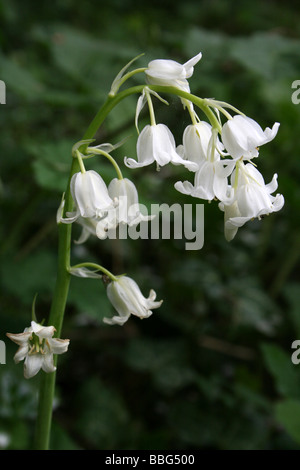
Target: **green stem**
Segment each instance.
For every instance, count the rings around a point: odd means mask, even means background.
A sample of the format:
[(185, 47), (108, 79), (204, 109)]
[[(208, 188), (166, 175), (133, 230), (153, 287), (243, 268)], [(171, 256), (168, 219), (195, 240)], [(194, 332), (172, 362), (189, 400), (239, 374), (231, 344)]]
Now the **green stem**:
[[(57, 276), (49, 318), (48, 325), (53, 325), (56, 329), (56, 333), (59, 338), (61, 333), (65, 309), (68, 295), (70, 280), (70, 255), (72, 224), (59, 224), (58, 239), (58, 263)], [(52, 417), (53, 400), (55, 389), (56, 372), (48, 374), (43, 374), (41, 378), (39, 399), (34, 448), (37, 450), (47, 450), (49, 446)], [(87, 140), (92, 139), (107, 116), (117, 104), (130, 95), (143, 93), (144, 85), (140, 85), (125, 90), (114, 96), (109, 96), (107, 100), (96, 115), (81, 140)], [(216, 127), (220, 132), (220, 125), (216, 117), (209, 107), (205, 103), (203, 99), (174, 87), (153, 86), (149, 86), (149, 88), (158, 93), (164, 93), (176, 95), (190, 101), (200, 108), (206, 115), (213, 127)], [(72, 164), (65, 199), (64, 214), (72, 210), (73, 203), (70, 191), (70, 183), (71, 177), (77, 172), (81, 170), (77, 159), (72, 158)], [(55, 365), (58, 358), (55, 356)]]
[(86, 173), (85, 167), (80, 153), (77, 149), (76, 152), (76, 154), (80, 168), (80, 170), (82, 174)]
[[(57, 277), (54, 291), (53, 300), (48, 321), (48, 325), (54, 325), (57, 337), (61, 334), (64, 313), (68, 295), (70, 280), (69, 268), (70, 266), (70, 253), (72, 224), (59, 224), (58, 231), (58, 264)], [(49, 446), (52, 416), (53, 401), (55, 389), (56, 372), (46, 374), (45, 372), (41, 377), (39, 399), (37, 420), (36, 424), (34, 450), (47, 450)], [(72, 210), (73, 203), (70, 191), (70, 180), (74, 173), (79, 172), (79, 165), (77, 159), (72, 159), (72, 165), (69, 179), (68, 188), (66, 192), (64, 213)], [(54, 355), (54, 362), (56, 366), (57, 356)]]
[(111, 162), (115, 169), (119, 180), (123, 180), (123, 176), (121, 170), (119, 166), (113, 157), (108, 153), (100, 149), (89, 147), (88, 147), (87, 151), (90, 151), (94, 153), (95, 154), (101, 155), (105, 157)]
[(194, 112), (191, 105), (190, 106), (190, 102), (186, 101), (186, 103), (185, 103), (191, 118), (192, 123), (194, 126), (198, 123)]
[[(106, 117), (118, 103), (128, 96), (135, 94), (141, 94), (146, 85), (141, 85), (129, 88), (121, 92), (114, 96), (109, 96), (107, 100), (96, 115), (87, 130), (82, 140), (94, 138), (93, 137)], [(209, 120), (212, 126), (218, 129), (219, 133), (221, 130), (221, 126), (217, 118), (206, 102), (206, 100), (175, 87), (167, 86), (161, 86), (147, 85), (148, 88), (158, 93), (164, 93), (178, 96), (192, 102), (195, 105), (202, 110)]]
[(109, 95), (110, 96), (115, 96), (117, 92), (123, 83), (124, 83), (130, 78), (134, 75), (138, 73), (144, 72), (147, 69), (145, 68), (139, 68), (125, 74), (118, 82), (118, 87), (117, 85), (118, 90), (116, 91), (111, 91)]
[(150, 116), (151, 127), (156, 125), (155, 115), (152, 100), (150, 94), (148, 90), (146, 90), (146, 96), (149, 110)]

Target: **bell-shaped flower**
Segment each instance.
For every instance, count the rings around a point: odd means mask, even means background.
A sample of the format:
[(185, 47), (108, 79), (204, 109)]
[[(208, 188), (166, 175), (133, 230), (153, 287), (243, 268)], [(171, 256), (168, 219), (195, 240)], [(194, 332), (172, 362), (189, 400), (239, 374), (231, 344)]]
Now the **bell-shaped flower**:
[(118, 316), (114, 316), (111, 318), (104, 318), (104, 322), (110, 325), (116, 324), (123, 325), (128, 319), (130, 315), (134, 315), (142, 319), (147, 318), (153, 314), (152, 309), (159, 308), (163, 301), (155, 301), (156, 297), (156, 294), (154, 290), (150, 290), (149, 297), (145, 299), (137, 283), (132, 279), (126, 276), (118, 276), (116, 280), (109, 283), (107, 287), (107, 295), (111, 303), (118, 313)]
[[(210, 129), (206, 126), (202, 127), (205, 129), (205, 141), (203, 140), (202, 145), (196, 143), (195, 132), (195, 125), (194, 129), (189, 131), (193, 137), (194, 146), (190, 147), (196, 158), (197, 149), (200, 153), (200, 157), (198, 160), (198, 170), (195, 174), (194, 185), (188, 181), (183, 182), (179, 181), (175, 183), (175, 189), (184, 194), (194, 197), (211, 201), (216, 198), (220, 200), (227, 199), (228, 176), (232, 173), (235, 162), (230, 160), (221, 160), (219, 150), (220, 144), (217, 137), (217, 131)], [(210, 133), (210, 137), (207, 143), (207, 140)]]
[(145, 70), (146, 78), (147, 83), (151, 85), (168, 86), (173, 86), (179, 88), (184, 91), (190, 92), (190, 88), (187, 79), (191, 77), (194, 71), (194, 67), (201, 58), (203, 53), (200, 53), (185, 63), (183, 65), (175, 61), (171, 60), (157, 59), (152, 61), (148, 64), (148, 68)]
[(227, 183), (228, 172), (232, 170), (228, 167), (224, 167), (223, 162), (219, 160), (214, 162), (206, 161), (202, 164), (200, 168), (195, 174), (194, 185), (188, 181), (181, 182), (181, 181), (176, 182), (174, 186), (176, 190), (184, 194), (194, 197), (210, 201), (216, 198), (222, 201), (226, 196), (228, 181)]
[[(270, 184), (265, 184), (263, 176), (251, 163), (245, 165), (241, 160), (232, 175), (231, 180), (234, 184), (234, 200), (229, 204), (220, 204), (220, 209), (224, 211), (225, 231), (225, 235), (227, 239), (232, 239), (235, 235), (236, 229), (242, 226), (248, 221), (255, 218), (259, 219), (263, 216), (280, 210), (284, 204), (284, 198), (282, 194), (271, 195), (278, 188), (277, 177), (275, 173)], [(238, 175), (235, 174), (238, 170)]]
[(236, 115), (231, 119), (229, 119), (223, 126), (221, 134), (222, 141), (227, 151), (234, 159), (238, 159), (242, 156), (244, 160), (248, 160), (258, 156), (258, 147), (267, 143), (274, 139), (278, 131), (280, 124), (276, 122), (271, 129), (267, 128), (263, 131), (259, 124), (254, 120), (246, 116), (240, 115)]
[(175, 140), (173, 135), (167, 126), (163, 124), (156, 124), (154, 125), (146, 125), (140, 134), (137, 140), (137, 157), (138, 161), (134, 160), (135, 159), (125, 157), (124, 161), (126, 166), (130, 168), (137, 168), (149, 165), (156, 161), (158, 166), (158, 167), (163, 166), (171, 162), (173, 165), (182, 165), (192, 171), (197, 170), (197, 164), (184, 159), (177, 153), (176, 148)]
[(200, 122), (196, 124), (192, 124), (188, 125), (184, 131), (183, 136), (183, 143), (184, 155), (186, 159), (196, 163), (199, 165), (207, 159), (208, 147), (211, 137), (212, 133), (210, 124), (204, 121), (200, 121)]
[(138, 225), (140, 222), (152, 220), (154, 216), (143, 215), (141, 211), (141, 207), (139, 203), (138, 192), (133, 182), (126, 178), (122, 179), (114, 178), (110, 183), (108, 187), (108, 192), (111, 199), (117, 202), (117, 206), (114, 208), (109, 210), (106, 216), (97, 223), (96, 229), (96, 233), (99, 238), (105, 238), (109, 230), (114, 229), (120, 224), (126, 224), (129, 226)]
[(71, 223), (75, 221), (80, 217), (87, 218), (102, 217), (113, 205), (113, 201), (109, 196), (107, 186), (99, 174), (91, 169), (83, 173), (79, 172), (73, 175), (70, 186), (71, 194), (75, 204), (75, 211), (66, 213), (67, 218), (61, 218), (61, 222), (66, 223)]
[(67, 351), (69, 344), (69, 340), (67, 339), (63, 340), (58, 338), (52, 338), (56, 329), (52, 326), (45, 327), (32, 320), (30, 327), (26, 328), (23, 333), (15, 334), (7, 333), (7, 336), (20, 347), (14, 357), (14, 361), (17, 363), (25, 359), (24, 364), (24, 375), (26, 379), (28, 379), (36, 375), (39, 371), (41, 369), (48, 373), (54, 372), (56, 368), (53, 361), (53, 354), (62, 354)]
[(200, 122), (193, 124), (187, 126), (183, 134), (183, 148), (184, 158), (197, 164), (198, 168), (206, 161), (210, 158), (210, 154), (212, 151), (211, 146), (214, 145), (214, 149), (213, 150), (214, 154), (213, 159), (215, 160), (219, 154), (222, 154), (224, 147), (217, 137), (217, 135), (213, 135), (212, 126), (205, 121), (200, 121)]

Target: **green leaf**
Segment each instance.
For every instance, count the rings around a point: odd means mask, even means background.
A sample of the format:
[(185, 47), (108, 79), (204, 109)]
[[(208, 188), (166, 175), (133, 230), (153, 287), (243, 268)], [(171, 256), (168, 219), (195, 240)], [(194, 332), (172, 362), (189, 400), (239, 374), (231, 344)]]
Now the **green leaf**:
[(71, 150), (74, 143), (73, 141), (63, 139), (56, 142), (50, 142), (40, 143), (31, 141), (25, 146), (30, 155), (34, 157), (33, 166), (35, 178), (40, 187), (50, 190), (55, 190), (61, 192), (65, 192), (72, 160)]
[(289, 305), (288, 313), (293, 324), (295, 328), (295, 340), (297, 338), (296, 337), (300, 337), (300, 326), (299, 303), (299, 287), (300, 289), (299, 283), (293, 282), (295, 283), (289, 283), (285, 288), (284, 293)]
[(236, 60), (245, 67), (264, 79), (275, 80), (280, 77), (285, 77), (289, 76), (294, 79), (297, 74), (297, 67), (299, 67), (299, 41), (286, 38), (277, 34), (261, 33), (257, 33), (252, 36), (245, 38), (235, 38), (231, 40), (230, 56)]
[(273, 335), (280, 321), (280, 319), (277, 306), (266, 293), (256, 278), (248, 277), (244, 279), (239, 279), (238, 284), (235, 279), (230, 279), (230, 291), (235, 300), (233, 307), (233, 317), (237, 323), (244, 325), (249, 325), (254, 327), (259, 331), (267, 335)]
[(295, 365), (291, 362), (291, 355), (286, 352), (280, 347), (276, 345), (266, 343), (261, 347), (265, 363), (268, 370), (274, 378), (277, 391), (283, 396), (289, 398), (295, 398), (299, 396), (300, 384), (300, 378), (299, 371)]
[(137, 339), (131, 342), (128, 349), (125, 354), (126, 361), (133, 369), (150, 373), (156, 386), (163, 391), (171, 392), (189, 385), (195, 381), (196, 373), (191, 367), (183, 341), (161, 340), (148, 340), (144, 338), (143, 340)]
[(80, 450), (80, 448), (60, 425), (60, 424), (53, 420), (52, 427), (50, 446), (50, 450)]
[(77, 409), (76, 418), (76, 429), (79, 435), (83, 437), (93, 448), (108, 449), (112, 449), (128, 437), (128, 413), (122, 398), (116, 390), (107, 386), (102, 382), (98, 378), (94, 377), (83, 383), (76, 393), (75, 404)]
[(300, 444), (300, 401), (296, 400), (286, 400), (275, 405), (275, 415), (276, 419), (286, 430), (296, 442)]
[[(75, 79), (84, 84), (85, 88), (91, 86), (94, 88), (107, 88), (108, 93), (111, 83), (115, 75), (112, 71), (115, 66), (117, 72), (128, 60), (140, 54), (139, 50), (129, 48), (126, 44), (122, 45), (108, 40), (100, 40), (81, 30), (63, 25), (53, 25), (51, 39), (50, 48), (54, 59), (59, 68)], [(118, 64), (115, 63), (117, 58)]]
[[(12, 295), (15, 295), (18, 300), (24, 302), (28, 307), (28, 322), (30, 322), (31, 316), (31, 308), (34, 297), (37, 293), (42, 296), (44, 294), (50, 294), (54, 286), (56, 273), (56, 260), (49, 251), (40, 251), (30, 254), (30, 257), (12, 260), (10, 256), (2, 260), (0, 270), (3, 281), (3, 288)], [(37, 305), (36, 309), (37, 317), (41, 321)]]
[(96, 279), (87, 279), (72, 277), (70, 285), (69, 295), (68, 299), (69, 303), (77, 307), (77, 313), (82, 317), (89, 317), (102, 323), (103, 317), (112, 315), (112, 308), (110, 303), (107, 298), (105, 288), (100, 280)]
[(6, 90), (8, 94), (11, 91), (13, 91), (17, 94), (27, 99), (34, 100), (40, 97), (44, 90), (44, 86), (34, 77), (30, 71), (26, 69), (21, 65), (12, 59), (0, 56), (0, 60), (1, 78), (6, 84)]

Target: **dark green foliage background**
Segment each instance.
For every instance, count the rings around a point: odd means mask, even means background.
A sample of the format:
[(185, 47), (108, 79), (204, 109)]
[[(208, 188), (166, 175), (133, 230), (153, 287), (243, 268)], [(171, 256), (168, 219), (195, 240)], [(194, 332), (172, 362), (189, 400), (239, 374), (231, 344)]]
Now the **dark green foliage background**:
[[(37, 313), (39, 321), (48, 316), (55, 279), (57, 240), (56, 211), (67, 182), (71, 146), (80, 139), (105, 98), (114, 77), (129, 60), (144, 52), (137, 66), (143, 66), (155, 58), (171, 58), (183, 63), (201, 50), (203, 55), (190, 82), (192, 91), (200, 96), (228, 101), (259, 122), (263, 128), (279, 121), (281, 125), (276, 139), (261, 149), (258, 167), (268, 183), (276, 171), (279, 176), (279, 192), (284, 194), (286, 201), (283, 211), (244, 226), (230, 244), (224, 240), (222, 214), (215, 203), (205, 205), (205, 245), (201, 251), (184, 251), (184, 241), (173, 240), (101, 241), (92, 239), (84, 245), (71, 247), (74, 261), (96, 261), (116, 273), (126, 273), (138, 281), (145, 296), (152, 287), (165, 303), (145, 322), (132, 317), (123, 328), (103, 325), (102, 318), (113, 314), (102, 284), (97, 280), (72, 279), (62, 338), (71, 338), (69, 353), (59, 358), (58, 382), (51, 449), (300, 449), (300, 367), (291, 363), (292, 341), (300, 339), (299, 268), (300, 234), (299, 230), (300, 178), (299, 150), (300, 106), (292, 103), (292, 82), (300, 78), (300, 12), (298, 2), (221, 0), (140, 2), (125, 0), (75, 2), (71, 0), (33, 1), (2, 0), (0, 7), (0, 79), (6, 82), (8, 104), (0, 106), (1, 254), (1, 274), (0, 339), (7, 343), (6, 365), (0, 365), (0, 432), (10, 436), (9, 449), (29, 449), (32, 443), (39, 376), (29, 381), (24, 380), (22, 366), (12, 362), (17, 347), (6, 338), (5, 332), (21, 332), (30, 322), (32, 300), (37, 292)], [(175, 191), (173, 182), (191, 177), (185, 169), (168, 166), (157, 173), (154, 166), (126, 173), (137, 185), (142, 203), (197, 203)], [(135, 157), (134, 113), (137, 97), (131, 97), (115, 109), (97, 135), (97, 142), (117, 142), (127, 135), (133, 136), (115, 154), (122, 165), (124, 155)], [(158, 120), (168, 125), (179, 143), (189, 119), (178, 101), (170, 98), (170, 108), (155, 102)], [(87, 165), (101, 172), (107, 183), (114, 175), (108, 164), (99, 159), (89, 161)], [(145, 112), (140, 126), (149, 121)], [(131, 84), (142, 83), (138, 75)], [(80, 234), (75, 227), (74, 239)]]

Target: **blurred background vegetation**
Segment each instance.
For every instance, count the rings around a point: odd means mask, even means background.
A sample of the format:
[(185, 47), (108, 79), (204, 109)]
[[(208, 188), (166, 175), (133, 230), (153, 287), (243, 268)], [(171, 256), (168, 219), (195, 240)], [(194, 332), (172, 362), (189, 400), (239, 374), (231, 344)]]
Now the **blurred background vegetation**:
[[(89, 260), (100, 263), (116, 273), (125, 272), (137, 281), (145, 295), (153, 287), (164, 304), (146, 322), (132, 316), (123, 328), (103, 325), (102, 318), (113, 314), (103, 286), (98, 280), (72, 279), (62, 338), (71, 338), (69, 354), (60, 357), (51, 448), (59, 449), (300, 449), (300, 367), (291, 363), (291, 343), (300, 337), (299, 260), (300, 238), (298, 213), (300, 202), (300, 166), (298, 142), (300, 126), (300, 107), (291, 102), (292, 82), (300, 78), (300, 12), (298, 2), (273, 0), (266, 1), (200, 0), (139, 2), (132, 0), (91, 1), (77, 2), (71, 0), (33, 1), (2, 0), (0, 4), (0, 79), (6, 82), (7, 104), (0, 106), (1, 256), (1, 306), (0, 339), (7, 343), (6, 365), (0, 365), (0, 447), (11, 449), (30, 449), (34, 427), (39, 376), (27, 382), (23, 377), (23, 366), (12, 363), (17, 346), (6, 339), (5, 332), (20, 332), (29, 324), (33, 297), (38, 292), (36, 308), (39, 321), (47, 319), (55, 281), (57, 241), (56, 212), (66, 185), (70, 162), (70, 149), (82, 136), (104, 99), (116, 74), (132, 57), (145, 53), (136, 66), (143, 66), (155, 58), (171, 58), (183, 63), (201, 50), (203, 55), (189, 84), (195, 94), (229, 102), (260, 123), (263, 129), (277, 121), (282, 123), (276, 139), (261, 149), (258, 167), (268, 183), (275, 172), (279, 175), (279, 192), (285, 195), (285, 207), (281, 212), (245, 225), (230, 244), (225, 241), (223, 233), (223, 215), (214, 203), (205, 205), (205, 244), (201, 251), (184, 251), (184, 240), (90, 240), (85, 244), (72, 246), (73, 261)], [(153, 166), (133, 171), (123, 170), (137, 185), (142, 203), (200, 203), (175, 192), (173, 182), (190, 176), (182, 168), (167, 166), (157, 173)], [(115, 153), (123, 167), (123, 155), (135, 157), (134, 113), (137, 97), (132, 97), (118, 105), (97, 136), (97, 142), (117, 142), (129, 134), (133, 137)], [(178, 145), (189, 119), (176, 100), (171, 99), (172, 111), (156, 100), (157, 117), (173, 131)], [(114, 175), (106, 162), (92, 160), (87, 165), (100, 171), (107, 183)], [(132, 84), (140, 83), (141, 77), (135, 77)], [(74, 238), (80, 233), (75, 227)]]

